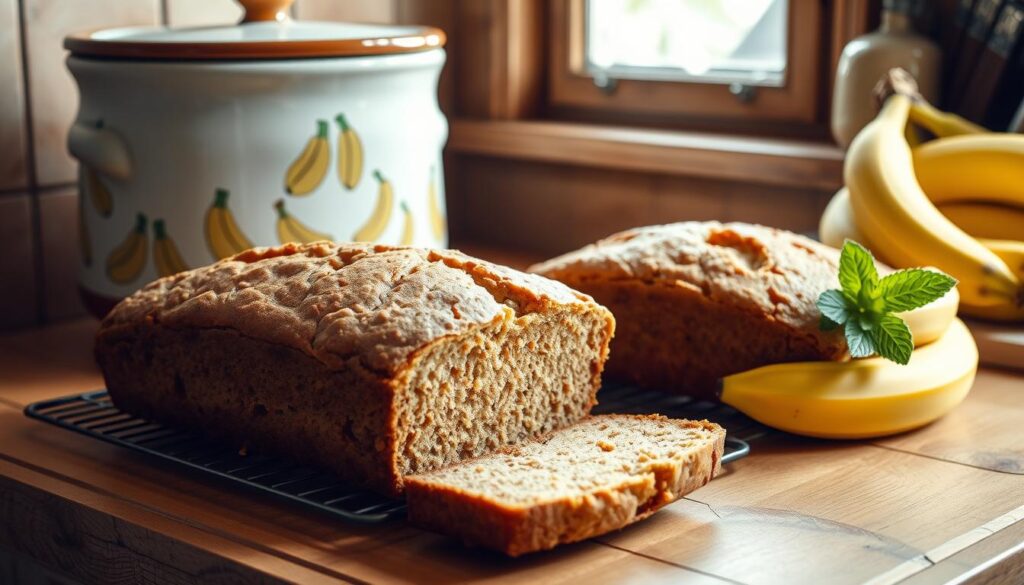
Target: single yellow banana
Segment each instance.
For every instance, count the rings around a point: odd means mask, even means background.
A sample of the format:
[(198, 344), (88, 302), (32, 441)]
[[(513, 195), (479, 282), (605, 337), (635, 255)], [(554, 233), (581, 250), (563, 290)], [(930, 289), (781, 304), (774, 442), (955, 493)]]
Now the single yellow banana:
[[(910, 103), (905, 95), (893, 95), (887, 100), (878, 116), (861, 131), (850, 146), (844, 167), (844, 179), (849, 190), (855, 224), (866, 239), (865, 244), (882, 260), (896, 268), (934, 265), (957, 279), (962, 302), (977, 305), (1021, 304), (1024, 300), (1024, 287), (1002, 260), (952, 223), (929, 200), (915, 179), (912, 154), (903, 135)], [(974, 138), (966, 136), (946, 140)]]
[(391, 218), (394, 201), (393, 187), (389, 181), (383, 177), (379, 170), (375, 170), (373, 175), (379, 183), (377, 202), (374, 210), (367, 222), (354, 234), (353, 241), (359, 241), (372, 242), (377, 240), (385, 230)]
[(288, 194), (296, 196), (307, 195), (320, 185), (326, 175), (329, 166), (330, 154), (330, 148), (327, 137), (328, 129), (328, 123), (324, 120), (317, 120), (317, 133), (309, 139), (303, 151), (292, 163), (287, 170), (285, 178), (285, 189)]
[(1024, 207), (1024, 135), (1007, 133), (984, 133), (936, 139), (913, 150), (914, 169), (920, 186), (932, 201), (938, 204), (954, 201), (986, 201)]
[(944, 137), (970, 134), (985, 133), (990, 132), (985, 128), (973, 123), (953, 113), (941, 111), (923, 99), (919, 98), (913, 100), (909, 113), (909, 119), (915, 124), (926, 129), (937, 137)]
[(136, 226), (125, 238), (108, 256), (106, 266), (107, 275), (111, 281), (117, 284), (127, 284), (137, 279), (145, 267), (148, 245), (146, 232), (147, 226), (147, 217), (139, 212), (136, 219)]
[(363, 147), (359, 135), (351, 127), (343, 114), (338, 114), (335, 119), (339, 126), (338, 145), (339, 143), (337, 170), (340, 181), (346, 189), (351, 190), (357, 186), (361, 178), (363, 169)]
[[(912, 334), (915, 347), (931, 343), (943, 335), (955, 318), (960, 304), (960, 296), (955, 286), (942, 297), (922, 307), (896, 314), (906, 322)], [(849, 193), (844, 187), (834, 195), (823, 214), (819, 227), (819, 233), (822, 243), (840, 249), (847, 239), (862, 243), (866, 240), (853, 221), (853, 215), (849, 200)]]
[(333, 237), (331, 235), (313, 230), (309, 228), (290, 215), (290, 214), (285, 208), (284, 200), (279, 199), (273, 204), (278, 214), (278, 218), (276, 224), (276, 229), (279, 241), (282, 244), (291, 242), (302, 243), (307, 243), (326, 240), (333, 241)]
[[(979, 238), (980, 242), (1006, 262), (1008, 266), (1024, 280), (1024, 242), (1013, 240), (992, 240)], [(1008, 304), (996, 306), (971, 306), (966, 304), (960, 308), (962, 313), (972, 317), (990, 320), (1008, 322), (1024, 322), (1024, 307), (1016, 307)]]
[(252, 243), (239, 229), (233, 215), (226, 205), (230, 193), (224, 189), (216, 189), (215, 198), (205, 217), (204, 230), (208, 248), (215, 259), (222, 259), (236, 254), (253, 247)]
[(941, 212), (961, 229), (976, 238), (982, 238), (998, 240), (1015, 240), (1024, 241), (1024, 206), (1009, 205), (979, 201), (951, 201), (938, 205)]
[(973, 384), (978, 362), (977, 347), (967, 327), (959, 320), (955, 320), (941, 338), (914, 351), (908, 365), (899, 365), (879, 357), (852, 360), (848, 362), (805, 362), (770, 365), (727, 377), (722, 381), (721, 400), (766, 425), (789, 432), (816, 437), (854, 439), (888, 435), (920, 427), (941, 417), (962, 401)]
[(113, 198), (109, 191), (100, 179), (94, 170), (83, 164), (79, 169), (79, 183), (80, 197), (89, 199), (96, 210), (102, 217), (110, 217), (113, 211)]
[(403, 212), (403, 227), (399, 245), (410, 246), (414, 243), (414, 221), (413, 216), (407, 204), (403, 201), (400, 205)]
[(173, 240), (167, 235), (164, 220), (158, 219), (153, 221), (154, 236), (153, 253), (154, 263), (158, 273), (161, 278), (189, 270)]
[(435, 167), (432, 166), (430, 170), (430, 178), (428, 186), (428, 213), (433, 235), (438, 244), (443, 246), (447, 244), (447, 223), (440, 199), (435, 176)]

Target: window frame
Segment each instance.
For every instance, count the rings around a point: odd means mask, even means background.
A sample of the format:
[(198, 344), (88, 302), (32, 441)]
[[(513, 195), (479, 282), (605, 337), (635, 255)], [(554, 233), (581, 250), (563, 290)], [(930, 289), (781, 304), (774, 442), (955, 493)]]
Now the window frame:
[(608, 91), (596, 85), (593, 78), (585, 69), (585, 0), (564, 0), (550, 3), (547, 109), (568, 112), (606, 113), (610, 115), (633, 114), (711, 118), (727, 121), (793, 122), (810, 125), (821, 120), (829, 77), (826, 73), (829, 29), (825, 21), (822, 2), (795, 0), (789, 3), (787, 51), (787, 65), (783, 85), (779, 87), (758, 86), (752, 100), (744, 102), (732, 94), (727, 84), (627, 79), (616, 79), (614, 90)]

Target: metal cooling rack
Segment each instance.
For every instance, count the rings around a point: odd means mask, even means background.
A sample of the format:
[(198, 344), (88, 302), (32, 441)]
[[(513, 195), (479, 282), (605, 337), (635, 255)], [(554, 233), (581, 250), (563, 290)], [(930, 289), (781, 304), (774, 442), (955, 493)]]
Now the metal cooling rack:
[[(113, 406), (106, 389), (33, 403), (25, 408), (25, 415), (86, 436), (152, 456), (255, 491), (265, 493), (351, 522), (376, 523), (404, 515), (406, 503), (345, 484), (334, 475), (314, 468), (296, 465), (285, 458), (255, 453), (241, 454), (237, 447), (210, 440), (194, 432), (153, 422), (126, 413)], [(622, 385), (606, 385), (599, 393), (600, 402), (593, 413), (658, 413), (677, 418), (705, 418), (723, 425), (729, 431), (722, 463), (727, 464), (748, 454), (750, 449), (748, 442), (760, 437), (767, 429), (724, 405)]]

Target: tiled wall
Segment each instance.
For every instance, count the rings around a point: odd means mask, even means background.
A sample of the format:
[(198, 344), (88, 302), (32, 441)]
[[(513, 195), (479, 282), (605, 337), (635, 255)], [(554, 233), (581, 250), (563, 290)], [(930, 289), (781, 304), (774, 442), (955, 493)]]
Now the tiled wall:
[[(64, 65), (63, 36), (74, 31), (137, 24), (185, 26), (236, 22), (242, 12), (233, 0), (0, 0), (0, 330), (28, 327), (83, 315), (76, 288), (77, 254), (77, 167), (65, 148), (66, 132), (77, 111), (78, 92)], [(395, 17), (395, 2), (388, 0), (296, 0), (293, 15), (307, 20), (340, 20), (364, 22), (392, 22)]]

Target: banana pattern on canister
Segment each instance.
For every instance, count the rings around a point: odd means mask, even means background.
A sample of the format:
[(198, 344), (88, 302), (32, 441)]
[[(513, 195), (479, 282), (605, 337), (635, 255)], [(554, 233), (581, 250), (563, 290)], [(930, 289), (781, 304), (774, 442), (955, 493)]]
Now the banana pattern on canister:
[(107, 188), (100, 179), (95, 171), (84, 164), (80, 165), (79, 180), (80, 197), (88, 197), (96, 211), (104, 218), (110, 217), (113, 211), (113, 197)]
[(430, 167), (430, 175), (427, 194), (428, 196), (428, 212), (432, 230), (435, 240), (439, 243), (444, 242), (446, 237), (446, 217), (442, 210), (442, 205), (439, 196), (435, 174), (435, 167)]
[(320, 185), (328, 171), (330, 159), (330, 147), (328, 141), (328, 123), (324, 120), (317, 120), (317, 133), (308, 140), (304, 149), (288, 168), (285, 177), (285, 188), (287, 193), (294, 196), (300, 196), (307, 195)]
[(145, 267), (148, 249), (147, 226), (147, 217), (140, 212), (136, 218), (136, 224), (134, 228), (124, 239), (108, 256), (106, 264), (106, 271), (109, 279), (116, 284), (128, 284), (137, 279)]
[(153, 222), (154, 235), (153, 252), (154, 262), (158, 275), (162, 277), (179, 273), (189, 269), (182, 257), (175, 243), (167, 234), (164, 219), (158, 219)]
[(339, 127), (338, 140), (338, 148), (337, 171), (340, 182), (346, 189), (351, 190), (357, 186), (361, 178), (363, 170), (363, 147), (358, 133), (351, 127), (343, 114), (338, 114), (335, 119)]
[(297, 220), (286, 210), (284, 200), (279, 199), (274, 203), (274, 207), (277, 212), (278, 216), (276, 223), (276, 230), (279, 242), (282, 244), (293, 242), (298, 243), (307, 243), (324, 240), (333, 241), (333, 237), (331, 235), (313, 230)]
[(253, 247), (252, 243), (242, 232), (239, 228), (232, 213), (227, 205), (229, 193), (226, 189), (217, 189), (213, 203), (207, 212), (205, 219), (205, 236), (208, 248), (215, 259), (222, 259), (236, 254)]
[(370, 217), (366, 222), (353, 236), (353, 241), (373, 242), (377, 240), (383, 233), (390, 221), (394, 204), (394, 194), (391, 182), (382, 175), (379, 170), (375, 170), (373, 174), (379, 185), (376, 205)]
[(415, 235), (414, 220), (412, 213), (407, 204), (403, 201), (400, 206), (403, 212), (403, 227), (399, 244), (405, 246), (410, 246), (413, 244)]

